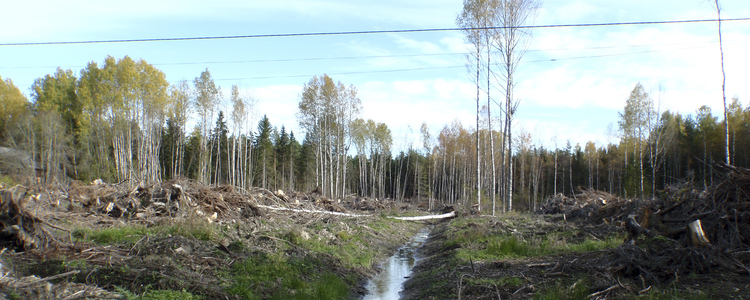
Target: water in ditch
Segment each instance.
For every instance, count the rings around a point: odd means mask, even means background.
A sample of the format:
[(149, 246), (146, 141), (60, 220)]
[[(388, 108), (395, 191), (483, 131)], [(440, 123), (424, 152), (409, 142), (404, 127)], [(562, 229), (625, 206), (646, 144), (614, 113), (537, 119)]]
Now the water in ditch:
[(411, 274), (412, 268), (419, 259), (415, 254), (417, 249), (424, 243), (429, 235), (430, 228), (423, 228), (406, 244), (398, 249), (394, 255), (381, 265), (381, 271), (368, 281), (366, 288), (368, 292), (363, 299), (366, 300), (396, 300), (400, 298), (400, 293), (403, 289), (403, 284)]

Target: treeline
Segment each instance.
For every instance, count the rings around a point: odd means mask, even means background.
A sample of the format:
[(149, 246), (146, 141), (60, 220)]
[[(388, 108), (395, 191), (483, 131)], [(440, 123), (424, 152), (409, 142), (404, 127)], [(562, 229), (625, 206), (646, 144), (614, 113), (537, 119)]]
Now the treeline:
[[(422, 125), (419, 146), (395, 151), (391, 132), (386, 124), (360, 118), (362, 106), (355, 87), (336, 82), (327, 75), (316, 76), (304, 85), (300, 95), (297, 118), (303, 131), (301, 140), (284, 126), (276, 127), (266, 116), (253, 121), (255, 100), (233, 85), (227, 96), (216, 86), (208, 69), (192, 80), (169, 84), (162, 72), (142, 60), (106, 58), (102, 65), (92, 62), (78, 73), (61, 69), (34, 81), (30, 102), (9, 79), (0, 80), (0, 137), (2, 145), (28, 154), (35, 161), (38, 176), (48, 183), (91, 180), (147, 182), (188, 178), (212, 185), (231, 184), (242, 188), (257, 187), (295, 191), (318, 190), (329, 197), (340, 198), (355, 196), (409, 200), (434, 208), (442, 204), (471, 205), (477, 203), (477, 180), (481, 180), (482, 212), (535, 209), (545, 197), (556, 193), (573, 194), (580, 189), (597, 189), (628, 197), (649, 197), (667, 185), (688, 181), (709, 186), (717, 177), (710, 164), (724, 160), (724, 127), (705, 105), (693, 115), (657, 111), (651, 98), (640, 84), (635, 86), (621, 115), (617, 130), (611, 130), (619, 139), (618, 143), (574, 145), (569, 142), (549, 149), (527, 132), (515, 132), (512, 143), (504, 141), (509, 134), (489, 129), (490, 120), (483, 118), (479, 132), (456, 121), (446, 125), (434, 136)], [(728, 117), (732, 163), (747, 168), (750, 137), (750, 107), (745, 109), (736, 97), (729, 106)], [(498, 148), (513, 144), (514, 150), (509, 161)], [(511, 172), (490, 172), (494, 168), (501, 169), (511, 167)], [(477, 136), (480, 148), (478, 161)]]

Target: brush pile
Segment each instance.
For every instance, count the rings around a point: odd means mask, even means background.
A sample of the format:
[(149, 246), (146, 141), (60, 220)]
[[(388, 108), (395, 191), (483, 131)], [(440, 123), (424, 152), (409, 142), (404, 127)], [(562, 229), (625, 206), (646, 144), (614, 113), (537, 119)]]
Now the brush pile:
[[(615, 278), (632, 278), (641, 282), (645, 289), (647, 285), (673, 281), (690, 274), (735, 274), (739, 276), (750, 274), (750, 198), (750, 170), (723, 164), (716, 164), (712, 166), (724, 176), (718, 183), (705, 190), (698, 190), (688, 183), (669, 187), (660, 199), (624, 199), (599, 191), (584, 191), (572, 199), (561, 195), (548, 198), (538, 213), (547, 214), (562, 214), (567, 221), (574, 220), (595, 225), (607, 224), (625, 227), (628, 219), (637, 220), (635, 229), (628, 228), (629, 238), (621, 245), (611, 250), (607, 255), (566, 264), (568, 268), (595, 270), (601, 275), (603, 287), (611, 285), (617, 289), (625, 288)], [(646, 237), (638, 240), (639, 234)]]
[[(147, 184), (125, 181), (118, 183), (107, 183), (101, 180), (96, 180), (90, 184), (74, 183), (70, 185), (28, 186), (18, 185), (10, 189), (0, 188), (0, 300), (5, 295), (15, 294), (22, 299), (76, 299), (80, 298), (117, 299), (122, 296), (111, 291), (117, 287), (126, 287), (132, 290), (143, 290), (138, 284), (145, 280), (139, 271), (111, 274), (112, 270), (144, 270), (164, 265), (164, 260), (155, 264), (143, 258), (179, 260), (184, 267), (161, 271), (165, 278), (191, 279), (191, 291), (204, 295), (225, 295), (221, 282), (209, 280), (211, 271), (217, 265), (225, 265), (234, 260), (219, 261), (213, 258), (217, 250), (237, 255), (231, 248), (239, 243), (258, 251), (272, 253), (285, 241), (268, 235), (268, 232), (286, 231), (315, 222), (332, 223), (339, 233), (349, 229), (346, 224), (335, 221), (346, 216), (364, 216), (357, 214), (348, 214), (349, 210), (381, 209), (395, 206), (392, 200), (351, 199), (345, 200), (332, 200), (316, 190), (309, 193), (276, 191), (259, 188), (243, 189), (229, 185), (209, 186), (190, 180), (177, 180)], [(143, 237), (135, 243), (104, 245), (89, 243), (81, 239), (94, 229), (101, 230), (118, 227), (143, 229), (134, 235)], [(221, 234), (224, 240), (206, 241), (195, 238), (185, 240), (180, 233), (172, 235), (165, 230), (179, 230), (181, 226), (188, 233), (199, 234), (211, 228), (224, 228), (228, 231)], [(175, 290), (185, 288), (175, 284), (180, 280), (166, 280), (150, 282), (154, 286)], [(337, 244), (337, 235), (322, 229), (315, 237)], [(166, 236), (153, 237), (144, 233), (149, 228), (163, 229)], [(39, 266), (38, 270), (9, 269), (11, 262), (15, 265)], [(67, 267), (69, 261), (85, 266), (85, 272)], [(311, 233), (300, 231), (300, 239), (309, 239)]]

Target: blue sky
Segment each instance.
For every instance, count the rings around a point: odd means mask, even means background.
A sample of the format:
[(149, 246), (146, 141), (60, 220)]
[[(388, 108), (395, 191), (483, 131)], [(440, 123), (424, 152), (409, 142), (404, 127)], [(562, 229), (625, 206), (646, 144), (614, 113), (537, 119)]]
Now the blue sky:
[[(256, 100), (255, 120), (266, 113), (274, 126), (284, 125), (301, 137), (295, 116), (302, 85), (315, 75), (328, 74), (335, 80), (356, 86), (364, 107), (362, 117), (385, 123), (392, 129), (396, 148), (416, 142), (420, 124), (426, 121), (434, 137), (444, 125), (458, 119), (467, 127), (474, 126), (475, 90), (464, 67), (466, 46), (461, 32), (456, 31), (157, 42), (22, 46), (0, 46), (0, 76), (11, 79), (27, 96), (34, 79), (52, 73), (58, 66), (78, 72), (88, 61), (102, 62), (107, 55), (145, 60), (163, 71), (170, 82), (195, 79), (207, 67), (226, 97), (234, 83)], [(514, 130), (530, 132), (536, 143), (549, 145), (555, 136), (562, 147), (567, 139), (574, 143), (617, 141), (606, 137), (607, 125), (615, 125), (631, 89), (640, 81), (662, 108), (691, 114), (704, 104), (711, 106), (715, 115), (721, 114), (721, 77), (716, 23), (679, 24), (535, 29), (517, 76), (516, 94), (521, 101)], [(462, 8), (462, 0), (358, 1), (321, 0), (185, 1), (1, 1), (0, 43), (134, 39), (437, 28), (455, 28), (455, 18)], [(544, 1), (534, 21), (536, 25), (707, 19), (716, 18), (711, 3), (704, 0), (618, 1)], [(750, 21), (723, 22), (728, 98), (739, 97), (746, 107), (750, 93)], [(750, 0), (722, 0), (724, 18), (750, 18)]]

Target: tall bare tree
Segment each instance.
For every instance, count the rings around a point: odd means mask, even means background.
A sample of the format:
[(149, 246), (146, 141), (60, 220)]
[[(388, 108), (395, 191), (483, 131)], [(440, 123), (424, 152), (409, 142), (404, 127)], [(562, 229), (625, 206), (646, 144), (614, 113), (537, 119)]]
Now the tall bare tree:
[(719, 41), (721, 62), (722, 80), (722, 95), (724, 112), (725, 144), (725, 155), (726, 163), (731, 165), (732, 163), (730, 155), (729, 136), (729, 129), (725, 87), (726, 87), (726, 76), (724, 64), (724, 57), (722, 36), (721, 25), (721, 8), (719, 0), (713, 0), (717, 14), (718, 31)]
[(516, 83), (514, 75), (527, 48), (531, 33), (530, 29), (524, 27), (533, 17), (540, 6), (540, 2), (536, 0), (498, 0), (500, 4), (494, 13), (497, 38), (495, 46), (500, 56), (500, 71), (496, 78), (505, 96), (505, 137), (503, 141), (507, 141), (507, 155), (508, 159), (507, 174), (507, 193), (508, 211), (512, 211), (513, 186), (512, 131), (513, 116), (519, 101), (514, 98), (513, 91)]
[(209, 167), (211, 154), (209, 150), (214, 147), (208, 147), (208, 142), (211, 131), (211, 123), (213, 120), (220, 97), (220, 90), (216, 86), (207, 68), (200, 76), (195, 78), (194, 82), (195, 88), (195, 93), (194, 106), (199, 116), (200, 136), (198, 178), (203, 183), (208, 184), (210, 180), (210, 176)]
[(480, 74), (483, 73), (481, 68), (482, 56), (484, 49), (489, 49), (488, 31), (490, 16), (489, 6), (494, 3), (486, 0), (464, 0), (464, 7), (462, 13), (458, 16), (456, 21), (457, 25), (464, 29), (467, 41), (471, 44), (473, 48), (467, 58), (475, 61), (475, 65), (471, 63), (466, 64), (470, 72), (475, 74), (474, 81), (476, 85), (476, 137), (475, 146), (477, 160), (476, 161), (476, 182), (477, 204), (478, 212), (481, 212), (481, 197), (482, 193), (481, 184), (481, 165), (480, 142), (480, 97), (481, 85)]
[(174, 121), (177, 128), (177, 134), (176, 139), (173, 143), (173, 149), (169, 149), (172, 153), (172, 169), (171, 173), (174, 178), (178, 178), (182, 176), (184, 171), (184, 164), (183, 166), (185, 148), (186, 124), (192, 110), (191, 101), (193, 91), (186, 80), (183, 80), (170, 87), (169, 94), (169, 101), (167, 109), (168, 116)]

